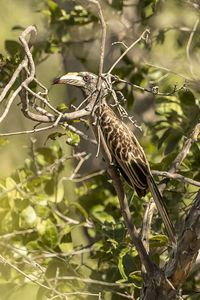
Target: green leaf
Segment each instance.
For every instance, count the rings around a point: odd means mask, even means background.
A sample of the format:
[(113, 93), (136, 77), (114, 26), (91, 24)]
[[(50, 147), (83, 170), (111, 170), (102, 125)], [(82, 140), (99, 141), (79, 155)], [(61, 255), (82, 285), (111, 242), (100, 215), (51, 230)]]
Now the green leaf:
[(72, 131), (66, 130), (67, 138), (66, 143), (70, 145), (71, 146), (78, 146), (78, 145), (80, 141), (80, 136), (77, 134), (70, 132)]
[(58, 111), (63, 112), (68, 110), (69, 109), (64, 103), (60, 103), (62, 104), (59, 104), (56, 108)]
[(42, 147), (44, 148), (38, 148), (37, 151), (38, 154), (36, 158), (37, 158), (37, 162), (42, 166), (46, 166), (51, 163), (53, 163), (56, 157), (53, 155), (52, 150), (53, 149)]
[(188, 90), (186, 91), (180, 91), (179, 94), (179, 98), (182, 104), (187, 105), (195, 105), (195, 98), (192, 92)]
[(118, 242), (122, 242), (124, 239), (126, 235), (126, 230), (124, 224), (120, 222), (116, 224), (115, 224), (112, 222), (105, 221), (102, 227), (102, 232), (107, 236), (112, 239), (114, 239)]
[(12, 27), (13, 32), (14, 31), (17, 30), (24, 31), (25, 29), (26, 28), (20, 25), (16, 25)]
[(141, 270), (140, 272), (139, 270), (137, 271), (132, 272), (129, 274), (129, 278), (130, 277), (135, 280), (141, 282), (142, 282)]
[(61, 183), (57, 186), (57, 190), (56, 188), (57, 192), (56, 197), (56, 203), (59, 203), (63, 200), (64, 196), (64, 188), (63, 183)]
[(42, 248), (37, 241), (31, 241), (26, 244), (26, 248), (29, 250), (42, 250)]
[[(21, 196), (21, 194), (16, 190), (18, 189), (13, 189), (13, 190), (7, 193), (7, 195), (9, 199), (9, 203), (10, 207), (14, 210), (16, 208), (15, 205), (15, 199), (20, 198)], [(17, 183), (10, 177), (7, 177), (6, 180), (6, 189), (9, 189), (7, 190), (14, 188), (12, 187), (16, 187)]]
[(23, 53), (23, 49), (21, 45), (21, 44), (16, 41), (12, 40), (6, 40), (5, 43), (5, 47), (8, 53), (12, 56), (14, 56), (16, 53), (21, 54), (22, 57)]
[(170, 136), (168, 136), (166, 141), (167, 145), (165, 149), (165, 153), (166, 155), (172, 152), (176, 149), (177, 149), (178, 144), (182, 136), (181, 136), (180, 132), (175, 133), (174, 131), (174, 134), (170, 134)]
[(51, 15), (51, 24), (55, 24), (56, 22), (62, 15), (60, 7), (55, 2), (50, 0), (49, 2), (48, 0), (49, 11), (50, 9)]
[(32, 225), (35, 224), (37, 217), (37, 216), (34, 209), (32, 208), (34, 207), (29, 206), (28, 207), (24, 209), (21, 213), (21, 216), (28, 225)]
[(157, 235), (153, 237), (150, 240), (150, 247), (152, 248), (156, 247), (160, 247), (165, 246), (168, 242), (168, 237), (165, 235)]
[(9, 143), (9, 140), (5, 138), (0, 138), (0, 147), (5, 145)]
[(118, 259), (118, 266), (120, 273), (123, 278), (123, 279), (127, 280), (128, 278), (125, 272), (124, 266), (123, 263), (123, 257), (129, 252), (129, 248), (127, 247), (125, 248), (123, 248), (120, 253)]
[(73, 251), (74, 250), (73, 243), (61, 243), (60, 245), (59, 243), (59, 248), (60, 248), (62, 252), (66, 253), (67, 252)]
[[(50, 219), (49, 219), (42, 222), (43, 228), (43, 233), (41, 237), (42, 242), (46, 245), (52, 249), (53, 249), (57, 246), (58, 240), (58, 235), (56, 227), (52, 222)], [(41, 233), (41, 230), (40, 231)]]
[(58, 8), (58, 4), (57, 4), (53, 1), (49, 0), (51, 1), (48, 1), (48, 5), (51, 10), (51, 11), (55, 11), (58, 10), (59, 6)]
[(115, 223), (115, 221), (111, 214), (109, 214), (103, 210), (105, 210), (105, 207), (104, 206), (99, 204), (100, 205), (97, 205), (93, 206), (91, 212), (94, 217), (102, 223), (106, 222), (106, 221), (110, 223), (110, 222)]
[(76, 207), (84, 216), (87, 221), (88, 219), (88, 215), (87, 211), (83, 208), (84, 207), (79, 204), (80, 203), (74, 202), (69, 203), (73, 205), (75, 206), (76, 206)]

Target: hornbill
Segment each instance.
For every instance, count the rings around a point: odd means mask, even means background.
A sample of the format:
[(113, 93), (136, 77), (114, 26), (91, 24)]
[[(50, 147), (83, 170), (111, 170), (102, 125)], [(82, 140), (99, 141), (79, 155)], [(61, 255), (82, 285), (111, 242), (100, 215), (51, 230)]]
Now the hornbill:
[[(98, 119), (99, 124), (104, 138), (111, 155), (117, 163), (117, 166), (124, 178), (131, 187), (136, 190), (137, 193), (140, 198), (146, 195), (146, 189), (150, 190), (156, 205), (165, 225), (168, 236), (171, 242), (175, 244), (175, 230), (171, 222), (161, 195), (151, 173), (148, 161), (143, 150), (135, 136), (128, 126), (123, 122), (122, 122), (108, 105), (105, 98), (109, 92), (105, 81), (103, 79), (101, 86), (100, 97), (96, 97), (99, 99), (99, 105), (96, 105), (95, 113)], [(97, 90), (98, 76), (89, 72), (76, 72), (74, 73), (69, 73), (54, 80), (52, 84), (66, 84), (78, 87), (81, 89), (85, 97), (89, 98)]]

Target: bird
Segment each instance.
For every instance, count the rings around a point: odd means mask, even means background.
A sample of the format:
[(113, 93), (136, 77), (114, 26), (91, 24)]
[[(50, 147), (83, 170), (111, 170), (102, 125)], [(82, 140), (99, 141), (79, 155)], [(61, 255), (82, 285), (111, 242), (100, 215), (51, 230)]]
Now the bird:
[[(109, 92), (105, 81), (102, 79), (99, 105), (96, 106), (95, 113), (105, 141), (108, 148), (113, 159), (116, 163), (119, 170), (126, 181), (136, 192), (139, 198), (144, 197), (149, 189), (151, 193), (158, 210), (165, 225), (166, 230), (170, 243), (175, 244), (175, 230), (168, 213), (164, 202), (157, 186), (152, 176), (149, 164), (143, 149), (132, 131), (127, 124), (124, 123), (114, 112), (106, 102), (106, 96)], [(70, 72), (54, 80), (51, 84), (64, 84), (79, 87), (82, 91), (85, 98), (89, 101), (90, 96), (97, 90), (98, 76), (89, 72)]]

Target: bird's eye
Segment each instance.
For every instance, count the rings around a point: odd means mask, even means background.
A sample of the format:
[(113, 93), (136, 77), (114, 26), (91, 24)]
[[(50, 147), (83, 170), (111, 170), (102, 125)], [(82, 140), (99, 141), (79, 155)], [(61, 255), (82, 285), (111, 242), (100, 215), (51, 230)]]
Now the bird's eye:
[(87, 75), (86, 75), (83, 77), (84, 81), (88, 81), (89, 80), (89, 76)]

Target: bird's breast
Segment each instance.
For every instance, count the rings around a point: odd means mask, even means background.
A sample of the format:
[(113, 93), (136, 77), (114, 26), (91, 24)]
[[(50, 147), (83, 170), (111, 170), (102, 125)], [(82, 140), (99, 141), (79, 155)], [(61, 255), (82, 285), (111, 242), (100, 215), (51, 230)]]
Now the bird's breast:
[(111, 153), (118, 157), (122, 160), (128, 161), (132, 158), (129, 154), (130, 151), (132, 151), (132, 141), (127, 131), (126, 125), (119, 119), (117, 117), (111, 109), (106, 105), (102, 105), (99, 109), (99, 122), (100, 126), (108, 147), (110, 149)]

